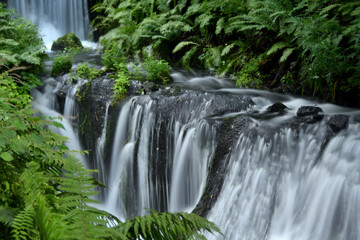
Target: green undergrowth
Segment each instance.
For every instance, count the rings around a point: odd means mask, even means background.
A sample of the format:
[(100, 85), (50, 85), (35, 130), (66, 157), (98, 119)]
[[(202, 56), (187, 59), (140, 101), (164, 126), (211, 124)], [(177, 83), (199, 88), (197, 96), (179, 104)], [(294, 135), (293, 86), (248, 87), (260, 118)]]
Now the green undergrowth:
[(326, 0), (322, 1), (260, 0), (249, 1), (227, 0), (222, 1), (212, 0), (203, 1), (199, 0), (159, 1), (106, 0), (96, 5), (93, 9), (100, 16), (93, 21), (94, 26), (104, 32), (100, 40), (106, 47), (116, 43), (117, 49), (129, 57), (142, 57), (143, 52), (150, 49), (159, 60), (163, 59), (174, 65), (178, 64), (188, 67), (204, 68), (216, 71), (221, 76), (232, 75), (239, 86), (245, 86), (267, 88), (287, 88), (296, 93), (311, 94), (333, 102), (359, 105), (360, 87), (360, 40), (360, 1)]
[[(112, 45), (106, 47), (102, 57), (103, 63), (107, 71), (115, 72), (111, 76), (112, 79), (114, 79), (114, 87), (113, 102), (118, 102), (126, 98), (127, 94), (127, 90), (130, 85), (131, 79), (135, 80), (144, 81), (149, 81), (154, 83), (158, 85), (164, 85), (171, 81), (170, 72), (171, 68), (168, 62), (164, 60), (159, 60), (149, 53), (143, 52), (143, 60), (131, 61), (129, 60), (121, 49), (115, 44), (110, 44)], [(140, 73), (142, 68), (145, 72), (145, 74)]]

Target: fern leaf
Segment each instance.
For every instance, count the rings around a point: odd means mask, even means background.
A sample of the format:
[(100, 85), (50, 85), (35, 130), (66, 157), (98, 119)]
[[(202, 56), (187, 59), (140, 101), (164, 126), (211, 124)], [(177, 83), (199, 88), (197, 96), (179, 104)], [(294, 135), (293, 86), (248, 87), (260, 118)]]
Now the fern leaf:
[(226, 55), (230, 52), (232, 48), (234, 48), (236, 44), (235, 43), (231, 43), (233, 44), (227, 45), (223, 50), (222, 49), (221, 56), (225, 56)]
[(289, 44), (286, 42), (279, 42), (275, 44), (267, 51), (267, 53), (265, 54), (270, 55), (277, 52), (278, 51), (286, 47), (289, 47)]
[(292, 53), (295, 49), (296, 48), (288, 48), (284, 50), (283, 54), (280, 59), (279, 62), (281, 63), (287, 60), (287, 59)]
[(219, 35), (224, 28), (225, 20), (225, 18), (223, 17), (221, 18), (217, 21), (215, 34), (218, 35)]
[(16, 41), (12, 39), (8, 39), (0, 38), (0, 43), (1, 45), (16, 46), (20, 44)]
[(184, 54), (182, 58), (182, 62), (183, 66), (188, 67), (190, 67), (190, 62), (192, 57), (198, 50), (198, 46), (194, 45), (196, 46), (194, 46), (188, 51)]
[(7, 207), (3, 206), (0, 206), (0, 222), (4, 223), (5, 225), (10, 227), (11, 226), (14, 219), (17, 213), (19, 213), (20, 210), (16, 208)]
[(188, 18), (194, 15), (199, 13), (201, 9), (201, 4), (197, 4), (199, 3), (195, 4), (192, 4), (187, 10), (187, 11), (184, 16), (186, 18)]
[(322, 15), (326, 14), (327, 13), (333, 9), (338, 7), (342, 4), (334, 4), (330, 5), (322, 9), (319, 14)]
[(204, 28), (206, 26), (210, 24), (210, 21), (213, 17), (213, 15), (203, 14), (201, 15), (200, 16), (196, 18), (195, 23), (195, 24), (200, 26), (200, 28)]
[(173, 50), (172, 52), (175, 53), (179, 51), (185, 47), (189, 45), (194, 45), (198, 46), (200, 45), (196, 43), (191, 41), (184, 41), (182, 42), (181, 42), (178, 44), (177, 45)]
[(13, 54), (8, 50), (0, 50), (0, 64), (10, 63), (15, 64), (19, 63), (19, 60), (17, 59), (18, 55), (17, 54)]

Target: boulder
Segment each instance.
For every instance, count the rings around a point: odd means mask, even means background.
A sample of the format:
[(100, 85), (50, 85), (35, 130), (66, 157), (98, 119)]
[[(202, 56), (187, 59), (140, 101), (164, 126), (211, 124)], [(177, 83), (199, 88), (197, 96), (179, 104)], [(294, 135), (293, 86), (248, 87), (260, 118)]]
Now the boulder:
[(299, 108), (297, 112), (297, 116), (300, 117), (303, 122), (311, 124), (311, 123), (315, 123), (322, 120), (324, 116), (325, 115), (321, 114), (323, 112), (321, 108), (316, 106), (303, 106)]
[(278, 103), (275, 103), (269, 107), (268, 106), (268, 111), (273, 113), (277, 112), (275, 113), (281, 113), (281, 114), (285, 113), (285, 109), (287, 109), (287, 106), (280, 102), (276, 102)]
[(54, 51), (63, 51), (66, 49), (71, 49), (78, 48), (82, 49), (83, 47), (83, 46), (80, 39), (73, 33), (69, 33), (59, 38), (52, 44), (51, 50)]
[(331, 132), (337, 133), (344, 129), (346, 129), (348, 125), (349, 119), (349, 117), (344, 115), (337, 115), (333, 116), (329, 119), (328, 124), (329, 128), (333, 131)]

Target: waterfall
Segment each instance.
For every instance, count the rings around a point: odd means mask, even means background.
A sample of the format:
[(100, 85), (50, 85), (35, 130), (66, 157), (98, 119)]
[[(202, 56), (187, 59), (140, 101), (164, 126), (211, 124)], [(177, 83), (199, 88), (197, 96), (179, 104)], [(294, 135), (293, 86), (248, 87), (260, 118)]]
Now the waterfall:
[(160, 211), (191, 211), (199, 200), (206, 181), (208, 164), (215, 144), (215, 130), (205, 121), (197, 119), (185, 124), (181, 123), (181, 118), (187, 118), (188, 112), (184, 112), (178, 116), (170, 116), (165, 122), (166, 116), (160, 115), (156, 110), (159, 106), (159, 102), (146, 97), (128, 99), (119, 114), (115, 136), (111, 161), (108, 196), (106, 198), (105, 209), (115, 214), (122, 219), (145, 214), (148, 208)]
[[(108, 186), (101, 192), (100, 200), (104, 202), (98, 207), (108, 211), (122, 220), (147, 213), (147, 208), (163, 211), (192, 211), (201, 207), (200, 213), (208, 212), (206, 217), (217, 224), (226, 237), (207, 234), (208, 239), (271, 240), (360, 240), (360, 132), (360, 111), (269, 92), (246, 89), (235, 89), (213, 77), (195, 76), (189, 78), (194, 89), (182, 89), (178, 87), (171, 87), (143, 96), (131, 96), (121, 103), (109, 106), (109, 98), (103, 97), (101, 87), (110, 89), (108, 80), (92, 79), (86, 100), (79, 105), (76, 100), (76, 91), (84, 82), (69, 87), (66, 78), (46, 79), (43, 92), (34, 91), (34, 107), (49, 116), (63, 116), (62, 122), (66, 130), (61, 133), (72, 139), (68, 146), (80, 149), (77, 127), (80, 106), (88, 105), (95, 106), (86, 121), (94, 121), (91, 129), (95, 130), (94, 139), (93, 162), (87, 165), (97, 167), (100, 172), (96, 176)], [(308, 124), (295, 115), (301, 105), (317, 105), (323, 109), (324, 117), (320, 122)], [(344, 128), (330, 135), (331, 119), (337, 115), (345, 116), (348, 121)], [(268, 106), (280, 100), (288, 107), (286, 114), (268, 112)], [(173, 72), (177, 86), (186, 85), (187, 74)], [(56, 92), (67, 92), (63, 109), (58, 107)], [(206, 194), (209, 183), (215, 185), (219, 192)], [(104, 121), (99, 124), (93, 119), (102, 119), (104, 115)], [(208, 200), (214, 202), (206, 206)], [(223, 164), (223, 169), (217, 166)]]
[[(236, 150), (232, 153), (225, 181), (220, 195), (208, 218), (218, 224), (225, 235), (225, 239), (253, 239), (286, 240), (360, 239), (360, 232), (358, 227), (360, 223), (360, 166), (359, 162), (360, 150), (360, 123), (354, 123), (330, 141), (324, 150), (320, 149), (326, 132), (326, 120), (314, 125), (303, 126), (299, 129), (286, 126), (275, 127), (262, 121), (253, 120), (252, 126), (241, 134), (235, 146)], [(209, 235), (208, 239), (222, 239), (224, 237)]]
[(74, 32), (81, 40), (85, 40), (89, 39), (91, 31), (90, 23), (88, 15), (88, 7), (87, 0), (11, 0), (7, 2), (10, 8), (14, 8), (17, 13), (22, 17), (30, 19), (31, 21), (39, 26), (41, 33), (44, 37), (44, 42), (48, 44), (67, 33)]
[[(65, 103), (64, 109), (64, 113), (61, 113), (56, 110), (56, 98), (55, 94), (59, 89), (61, 84), (57, 83), (55, 87), (47, 83), (43, 92), (35, 89), (32, 93), (34, 100), (32, 104), (34, 108), (41, 112), (44, 116), (48, 117), (57, 118), (56, 120), (62, 124), (64, 128), (52, 128), (53, 131), (58, 133), (69, 138), (65, 144), (69, 149), (73, 150), (78, 151), (82, 150), (77, 129), (76, 127), (77, 113), (76, 107), (75, 96), (77, 89), (80, 85), (80, 83), (76, 85), (69, 88)], [(87, 167), (87, 162), (85, 158), (82, 154), (76, 154), (76, 157)], [(55, 79), (49, 78), (44, 82), (51, 82)]]

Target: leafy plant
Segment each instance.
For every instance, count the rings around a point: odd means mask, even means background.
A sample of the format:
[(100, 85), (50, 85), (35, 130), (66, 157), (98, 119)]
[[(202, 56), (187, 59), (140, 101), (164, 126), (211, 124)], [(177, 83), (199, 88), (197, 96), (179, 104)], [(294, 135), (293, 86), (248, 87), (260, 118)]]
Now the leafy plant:
[(221, 233), (216, 225), (201, 217), (200, 217), (193, 213), (159, 213), (153, 210), (152, 210), (151, 214), (140, 217), (136, 217), (121, 224), (117, 228), (129, 239), (135, 239), (140, 238), (145, 240), (160, 239), (166, 239), (173, 240), (181, 238), (182, 239), (206, 239), (202, 232), (206, 231), (212, 233), (214, 232)]
[(116, 71), (116, 76), (114, 80), (115, 82), (113, 88), (114, 92), (113, 97), (113, 102), (119, 102), (125, 98), (126, 98), (127, 94), (127, 89), (130, 85), (129, 81), (130, 79), (130, 74), (126, 66), (126, 63), (124, 62), (116, 65), (117, 73)]
[(102, 71), (94, 68), (89, 67), (88, 63), (86, 62), (85, 62), (79, 66), (78, 67), (76, 70), (76, 76), (85, 79), (90, 80), (94, 79), (98, 77), (102, 74)]
[(51, 76), (54, 77), (62, 75), (70, 71), (71, 67), (72, 67), (73, 53), (69, 52), (63, 52), (55, 57), (53, 61), (53, 64), (51, 70)]
[(4, 8), (0, 2), (0, 42), (1, 46), (0, 53), (0, 65), (6, 65), (10, 67), (17, 65), (35, 65), (40, 66), (41, 62), (46, 56), (45, 52), (45, 48), (41, 37), (39, 34), (37, 26), (32, 24), (27, 20), (18, 18), (14, 11), (10, 9)]
[(146, 72), (147, 73), (146, 78), (148, 80), (155, 83), (161, 83), (166, 84), (170, 79), (171, 78), (170, 73), (171, 68), (167, 62), (163, 60), (158, 60), (153, 57), (146, 57), (143, 64), (142, 65)]
[(116, 70), (116, 64), (118, 64), (124, 62), (125, 60), (123, 52), (115, 45), (117, 44), (112, 44), (108, 46), (107, 46), (102, 57), (102, 61), (107, 70), (112, 70), (112, 71)]

